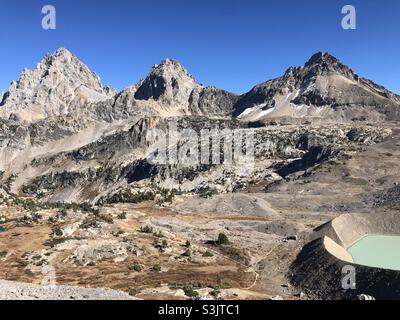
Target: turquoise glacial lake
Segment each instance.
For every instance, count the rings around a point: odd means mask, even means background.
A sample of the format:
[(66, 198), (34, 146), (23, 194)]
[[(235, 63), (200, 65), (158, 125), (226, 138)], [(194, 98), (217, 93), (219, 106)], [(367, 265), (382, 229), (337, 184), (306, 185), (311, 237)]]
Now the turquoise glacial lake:
[(347, 249), (356, 264), (394, 270), (400, 270), (400, 235), (368, 235), (363, 238)]

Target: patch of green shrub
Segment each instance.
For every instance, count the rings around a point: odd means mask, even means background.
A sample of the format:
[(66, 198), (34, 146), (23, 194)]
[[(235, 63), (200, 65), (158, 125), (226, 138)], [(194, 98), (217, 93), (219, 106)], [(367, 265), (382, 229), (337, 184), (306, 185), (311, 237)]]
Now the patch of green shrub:
[(137, 272), (141, 272), (143, 269), (143, 268), (141, 265), (137, 264), (132, 264), (134, 265), (130, 265), (129, 268), (128, 266), (129, 270)]
[(214, 255), (211, 251), (207, 251), (203, 253), (202, 256), (203, 257), (213, 257)]
[(216, 242), (217, 245), (226, 245), (230, 244), (230, 242), (228, 238), (224, 233), (220, 233)]
[(155, 272), (161, 272), (161, 270), (162, 270), (160, 265), (155, 265), (152, 267), (152, 271)]
[(141, 293), (142, 290), (139, 288), (129, 288), (128, 293), (131, 296), (135, 296)]
[(140, 228), (140, 232), (143, 233), (149, 234), (153, 233), (153, 228), (150, 226), (146, 225), (146, 226)]

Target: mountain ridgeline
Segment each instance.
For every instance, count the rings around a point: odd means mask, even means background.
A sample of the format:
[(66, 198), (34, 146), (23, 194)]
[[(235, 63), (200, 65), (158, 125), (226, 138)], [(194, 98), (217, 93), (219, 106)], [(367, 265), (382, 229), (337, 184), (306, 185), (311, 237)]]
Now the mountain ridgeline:
[(289, 68), (283, 76), (260, 84), (241, 96), (213, 87), (206, 87), (198, 83), (178, 61), (168, 59), (153, 67), (146, 79), (118, 93), (114, 90), (101, 84), (99, 77), (67, 50), (62, 47), (53, 54), (47, 54), (34, 70), (23, 70), (19, 80), (12, 82), (9, 89), (0, 100), (0, 116), (5, 119), (32, 122), (52, 117), (63, 116), (74, 116), (88, 109), (96, 109), (96, 105), (109, 100), (127, 105), (128, 109), (140, 108), (149, 109), (149, 114), (156, 114), (162, 117), (197, 115), (226, 117), (233, 116), (245, 121), (262, 120), (269, 118), (290, 117), (352, 120), (356, 114), (362, 118), (374, 120), (380, 119), (385, 120), (397, 119), (400, 97), (367, 79), (359, 77), (355, 72), (328, 53), (320, 52), (312, 56), (303, 67)]
[[(101, 83), (99, 77), (67, 50), (63, 48), (44, 57), (34, 70), (24, 70), (21, 75), (0, 98), (0, 164), (2, 192), (35, 196), (50, 201), (101, 201), (136, 183), (157, 184), (160, 188), (199, 192), (210, 189), (228, 192), (245, 188), (249, 179), (275, 181), (281, 172), (293, 172), (293, 159), (302, 170), (336, 155), (338, 145), (356, 143), (369, 139), (380, 141), (388, 134), (378, 128), (352, 129), (356, 123), (381, 122), (399, 119), (400, 97), (367, 79), (362, 78), (334, 57), (322, 52), (315, 54), (303, 67), (289, 68), (283, 76), (258, 85), (243, 95), (237, 95), (217, 88), (200, 85), (178, 61), (168, 59), (153, 67), (146, 79), (119, 92)], [(177, 120), (182, 128), (187, 127), (197, 130), (204, 128), (257, 128), (256, 155), (259, 162), (253, 176), (227, 171), (220, 167), (202, 167), (191, 171), (178, 167), (149, 166), (145, 159), (149, 146), (157, 140), (151, 133), (152, 128), (166, 128), (171, 119)], [(266, 128), (272, 123), (281, 121), (288, 123), (327, 123), (346, 124), (345, 130), (333, 128), (311, 133), (306, 127), (281, 130)], [(361, 139), (349, 139), (355, 135)]]

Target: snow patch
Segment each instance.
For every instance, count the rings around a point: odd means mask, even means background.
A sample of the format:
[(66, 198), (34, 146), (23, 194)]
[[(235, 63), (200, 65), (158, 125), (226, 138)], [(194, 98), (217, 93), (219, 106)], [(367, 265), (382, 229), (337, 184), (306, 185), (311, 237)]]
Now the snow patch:
[(253, 107), (245, 109), (238, 117), (239, 118), (241, 118), (250, 114), (266, 106), (266, 104), (258, 104)]
[(275, 108), (272, 108), (261, 112), (260, 113), (257, 117), (257, 119), (259, 119), (275, 111)]

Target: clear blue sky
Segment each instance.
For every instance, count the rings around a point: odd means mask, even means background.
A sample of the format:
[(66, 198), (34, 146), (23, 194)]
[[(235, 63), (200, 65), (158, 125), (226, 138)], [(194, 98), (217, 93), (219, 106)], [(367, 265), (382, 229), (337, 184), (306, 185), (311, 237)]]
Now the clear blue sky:
[[(101, 77), (103, 83), (119, 89), (135, 83), (146, 76), (152, 65), (167, 57), (178, 59), (202, 84), (215, 86), (241, 94), (259, 83), (281, 75), (288, 67), (302, 65), (316, 51), (328, 51), (350, 66), (359, 74), (400, 93), (400, 0), (394, 0), (231, 0), (116, 0), (112, 1), (98, 0), (0, 0), (0, 18), (0, 91), (5, 90), (12, 79), (17, 79), (24, 67), (33, 68), (47, 52), (53, 52), (59, 47), (66, 47)], [(57, 31), (46, 31), (41, 28), (41, 7), (46, 4), (54, 4), (57, 10)], [(346, 31), (341, 28), (341, 7), (346, 4), (353, 4), (357, 10), (357, 31)]]

